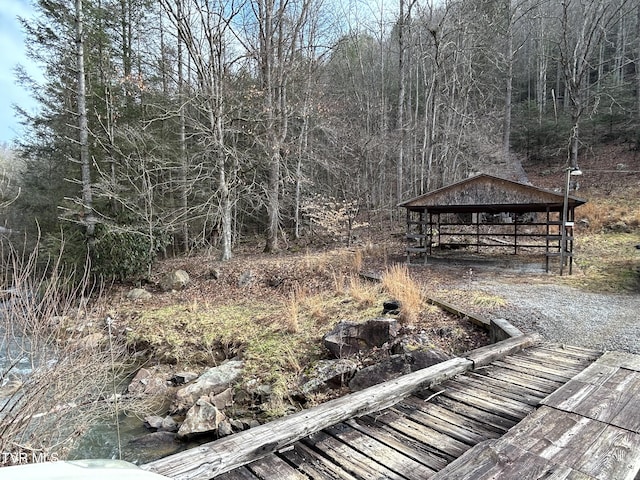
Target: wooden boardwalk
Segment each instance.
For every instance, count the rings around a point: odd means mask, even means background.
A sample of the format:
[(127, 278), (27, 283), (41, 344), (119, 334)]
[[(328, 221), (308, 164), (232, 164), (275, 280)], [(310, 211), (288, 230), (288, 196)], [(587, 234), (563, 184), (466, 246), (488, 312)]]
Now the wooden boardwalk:
[(177, 479), (263, 480), (272, 479), (494, 479), (634, 479), (640, 470), (640, 356), (616, 353), (604, 354), (583, 348), (539, 343), (521, 336), (475, 352), (462, 359), (456, 359), (352, 395), (292, 416), (207, 445), (148, 464), (143, 467)]
[(381, 479), (480, 478), (476, 476), (454, 476), (443, 469), (478, 444), (499, 439), (534, 410), (546, 396), (556, 391), (595, 360), (600, 353), (583, 349), (546, 345), (529, 349), (493, 362), (488, 366), (472, 371), (410, 396), (385, 410), (345, 421), (308, 437), (290, 447), (258, 461), (216, 477), (221, 480), (258, 479)]
[(438, 479), (544, 479), (548, 478), (580, 480), (601, 479), (623, 480), (639, 478), (640, 464), (640, 356), (609, 351), (559, 389), (541, 401), (542, 406), (499, 439), (485, 441), (432, 477)]

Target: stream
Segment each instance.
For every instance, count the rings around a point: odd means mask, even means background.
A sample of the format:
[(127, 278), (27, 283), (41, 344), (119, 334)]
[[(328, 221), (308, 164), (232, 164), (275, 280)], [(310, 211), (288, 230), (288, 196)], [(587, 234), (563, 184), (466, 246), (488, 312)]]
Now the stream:
[[(187, 446), (177, 442), (171, 442), (135, 441), (151, 433), (144, 425), (143, 420), (135, 416), (120, 414), (117, 427), (114, 418), (105, 419), (101, 422), (92, 426), (79, 440), (70, 454), (68, 459), (122, 459), (138, 464), (147, 462), (169, 454)], [(5, 326), (0, 324), (0, 416), (11, 407), (10, 402), (16, 398), (14, 391), (33, 371), (34, 366), (38, 361), (34, 361), (28, 353), (32, 346), (29, 338), (11, 332), (7, 333)], [(57, 360), (48, 359), (49, 363)]]

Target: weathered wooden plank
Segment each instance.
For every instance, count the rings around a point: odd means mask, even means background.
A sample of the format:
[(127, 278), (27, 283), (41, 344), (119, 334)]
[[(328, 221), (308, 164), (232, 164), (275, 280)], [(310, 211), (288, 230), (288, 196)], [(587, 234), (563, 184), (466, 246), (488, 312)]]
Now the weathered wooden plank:
[(400, 405), (408, 404), (434, 417), (438, 418), (447, 423), (453, 425), (463, 428), (477, 435), (484, 437), (484, 440), (498, 437), (502, 434), (503, 430), (482, 422), (454, 412), (434, 403), (425, 401), (413, 396), (412, 396), (400, 402)]
[(532, 352), (536, 352), (542, 355), (551, 355), (559, 358), (563, 358), (578, 363), (586, 362), (590, 363), (601, 356), (602, 352), (595, 350), (583, 349), (579, 347), (566, 346), (562, 345), (549, 343), (546, 342), (539, 345), (534, 349), (531, 348)]
[(512, 354), (525, 348), (539, 343), (542, 341), (540, 336), (536, 334), (529, 334), (508, 339), (496, 344), (476, 349), (466, 355), (466, 358), (473, 361), (474, 369), (487, 365), (495, 360)]
[(230, 472), (225, 473), (215, 477), (215, 480), (261, 480), (245, 467), (241, 467)]
[(636, 389), (636, 395), (621, 407), (616, 415), (611, 419), (610, 423), (613, 425), (630, 430), (636, 433), (640, 433), (640, 398)]
[(629, 418), (620, 415), (621, 411), (630, 402), (632, 407), (627, 409), (627, 413), (631, 414), (635, 408), (640, 407), (640, 373), (621, 368), (580, 402), (572, 408), (572, 412), (594, 419), (618, 425), (624, 426), (638, 416), (633, 415)]
[(456, 381), (474, 388), (491, 392), (501, 397), (509, 398), (509, 399), (532, 406), (537, 406), (542, 398), (544, 398), (544, 393), (524, 387), (507, 383), (487, 376), (469, 374), (467, 375), (458, 377)]
[(469, 446), (433, 429), (420, 424), (402, 416), (395, 412), (388, 410), (376, 416), (375, 421), (386, 425), (408, 436), (426, 444), (442, 452), (455, 458), (463, 454), (469, 447)]
[(386, 445), (372, 437), (368, 436), (344, 423), (341, 423), (323, 430), (363, 454), (406, 478), (415, 479), (429, 478), (436, 470), (427, 467), (421, 463), (411, 458), (404, 455), (399, 451)]
[(359, 478), (371, 479), (382, 478), (393, 480), (404, 480), (405, 477), (387, 468), (376, 461), (354, 449), (337, 439), (323, 432), (317, 432), (302, 441), (304, 444), (322, 452), (326, 456), (351, 474)]
[(490, 339), (491, 343), (497, 343), (504, 340), (511, 338), (516, 337), (523, 335), (523, 332), (504, 319), (491, 319), (490, 322), (489, 333), (490, 331)]
[[(526, 358), (519, 355), (511, 355), (501, 360), (506, 364), (521, 366), (529, 369), (533, 371), (533, 374), (542, 376), (547, 374), (557, 377), (557, 380), (562, 381), (567, 381), (584, 369), (580, 367), (576, 368), (565, 368), (553, 365), (546, 365), (541, 362), (535, 361), (530, 358)], [(546, 377), (550, 379), (554, 377)]]
[[(501, 416), (455, 400), (443, 395), (439, 395), (430, 399), (430, 402), (454, 412), (482, 422), (502, 432), (506, 432), (518, 422)], [(421, 392), (418, 397), (425, 398), (430, 397), (435, 392)]]
[(504, 480), (592, 480), (593, 478), (576, 471), (566, 466), (553, 464), (549, 461), (507, 442), (485, 442), (475, 447), (434, 476), (431, 480), (493, 480), (497, 479)]
[(559, 389), (551, 394), (540, 402), (542, 405), (546, 405), (566, 411), (572, 412), (576, 406), (591, 394), (591, 393), (599, 387), (595, 385), (574, 380), (570, 380), (569, 382)]
[(531, 375), (540, 378), (549, 380), (563, 384), (567, 382), (571, 377), (573, 375), (560, 375), (546, 371), (542, 368), (536, 368), (536, 365), (530, 362), (526, 363), (521, 361), (513, 361), (508, 357), (504, 358), (506, 359), (494, 361), (492, 366), (496, 366), (510, 369), (514, 371)]
[(607, 427), (607, 425), (575, 414), (554, 409), (543, 405), (535, 412), (523, 420), (518, 426), (500, 439), (499, 441), (509, 442), (532, 453), (555, 463), (568, 465), (573, 468), (573, 462), (588, 451), (592, 445)]
[(405, 403), (399, 403), (392, 409), (400, 414), (405, 416), (410, 419), (444, 434), (450, 437), (469, 445), (474, 445), (487, 439), (486, 436), (448, 422)]
[(547, 460), (551, 463), (564, 465), (598, 479), (633, 479), (640, 470), (640, 435), (635, 433), (572, 413), (543, 406), (520, 423), (517, 427), (494, 443), (500, 451), (502, 443), (507, 442)]
[(491, 365), (475, 371), (474, 374), (486, 376), (509, 383), (540, 391), (546, 395), (554, 391), (563, 385), (565, 381), (555, 381), (544, 378), (537, 377), (527, 373), (496, 365)]
[(318, 406), (207, 444), (157, 460), (142, 466), (142, 468), (171, 477), (177, 480), (207, 480), (218, 474), (223, 473), (267, 455), (305, 437), (309, 434), (348, 419), (384, 409), (396, 403), (416, 390), (427, 388), (463, 372), (472, 367), (471, 360), (455, 358), (372, 387), (325, 403)]
[(582, 370), (588, 365), (592, 363), (592, 360), (584, 359), (579, 359), (575, 357), (571, 357), (535, 348), (531, 348), (519, 353), (515, 357), (517, 358), (522, 357), (543, 365), (560, 367), (564, 369), (571, 369), (577, 372)]
[(340, 467), (332, 462), (328, 459), (312, 450), (301, 442), (297, 442), (295, 445), (277, 454), (284, 458), (306, 475), (313, 480), (358, 480), (354, 476), (345, 471)]
[(599, 363), (600, 362), (594, 362), (588, 366), (571, 379), (573, 380), (594, 385), (600, 385), (604, 383), (613, 375), (617, 372), (619, 368)]
[(532, 406), (474, 388), (455, 382), (449, 381), (442, 385), (434, 386), (433, 390), (453, 399), (476, 407), (495, 414), (515, 421), (519, 421), (535, 409)]
[(346, 422), (351, 427), (399, 451), (404, 455), (421, 463), (434, 471), (439, 471), (450, 462), (453, 458), (438, 451), (416, 440), (390, 428), (377, 423), (368, 417), (362, 417), (358, 419), (353, 419)]
[(484, 328), (489, 328), (490, 323), (489, 320), (471, 313), (464, 311), (441, 299), (433, 297), (429, 297), (425, 300), (429, 303), (437, 306), (444, 310), (459, 316), (463, 318), (467, 318), (471, 322), (475, 324)]
[(636, 371), (640, 371), (640, 355), (623, 352), (606, 352), (596, 361), (599, 363), (611, 366), (618, 367)]
[(601, 351), (588, 348), (556, 343), (545, 343), (538, 347), (542, 350), (547, 350), (557, 352), (569, 356), (580, 358), (586, 358), (592, 361), (600, 357), (604, 353)]
[(614, 426), (607, 426), (586, 452), (575, 459), (573, 467), (596, 478), (607, 479), (634, 480), (640, 471), (640, 435)]
[(253, 462), (246, 467), (260, 479), (269, 480), (273, 478), (284, 480), (308, 480), (308, 477), (301, 472), (295, 469), (283, 460), (275, 455), (271, 455), (257, 460)]

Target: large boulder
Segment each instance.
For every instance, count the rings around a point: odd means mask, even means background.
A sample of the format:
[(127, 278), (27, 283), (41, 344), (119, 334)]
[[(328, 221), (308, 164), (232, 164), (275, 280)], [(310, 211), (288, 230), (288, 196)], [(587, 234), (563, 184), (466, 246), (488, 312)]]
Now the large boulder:
[(222, 422), (226, 420), (226, 415), (207, 400), (206, 397), (202, 397), (189, 410), (184, 421), (180, 427), (177, 434), (179, 438), (183, 438), (192, 437), (198, 435), (217, 433), (219, 427)]
[(352, 391), (358, 391), (371, 386), (391, 380), (400, 376), (411, 372), (410, 360), (404, 355), (393, 355), (382, 361), (363, 368), (356, 373), (349, 383), (349, 386)]
[(409, 353), (392, 355), (382, 361), (362, 369), (355, 373), (349, 384), (351, 391), (358, 391), (368, 387), (394, 379), (406, 374), (428, 367), (449, 359), (445, 353), (436, 349), (428, 350), (416, 350)]
[(361, 323), (344, 321), (337, 324), (332, 331), (326, 334), (323, 338), (323, 342), (326, 348), (332, 353), (335, 358), (342, 358), (376, 347), (380, 347), (394, 339), (398, 335), (399, 325), (396, 319), (388, 318), (376, 318)]
[(160, 279), (159, 286), (162, 291), (167, 292), (175, 290), (182, 290), (189, 284), (190, 278), (187, 272), (183, 270), (176, 270), (165, 275)]
[(216, 367), (213, 367), (204, 372), (198, 379), (182, 388), (177, 391), (173, 407), (174, 412), (184, 411), (190, 408), (198, 399), (204, 395), (216, 395), (223, 392), (239, 379), (242, 373), (243, 366), (243, 362), (238, 360), (231, 360)]
[(303, 376), (300, 388), (300, 392), (306, 396), (333, 388), (338, 388), (348, 383), (355, 373), (358, 367), (357, 363), (350, 359), (337, 359), (335, 360), (320, 360)]

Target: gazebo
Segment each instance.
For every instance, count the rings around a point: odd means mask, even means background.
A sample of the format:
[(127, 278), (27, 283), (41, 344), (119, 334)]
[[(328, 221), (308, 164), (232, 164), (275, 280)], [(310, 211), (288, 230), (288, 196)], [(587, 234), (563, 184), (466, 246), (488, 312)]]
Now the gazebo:
[[(475, 176), (400, 203), (399, 206), (406, 209), (406, 252), (408, 264), (420, 260), (424, 263), (439, 250), (474, 250), (477, 254), (484, 250), (502, 250), (517, 254), (523, 249), (544, 252), (546, 272), (550, 267), (550, 258), (560, 257), (561, 270), (567, 260), (571, 274), (573, 257), (575, 208), (587, 202), (565, 192), (560, 194), (525, 184), (485, 174)], [(564, 210), (566, 212), (565, 231), (562, 227)]]

